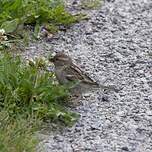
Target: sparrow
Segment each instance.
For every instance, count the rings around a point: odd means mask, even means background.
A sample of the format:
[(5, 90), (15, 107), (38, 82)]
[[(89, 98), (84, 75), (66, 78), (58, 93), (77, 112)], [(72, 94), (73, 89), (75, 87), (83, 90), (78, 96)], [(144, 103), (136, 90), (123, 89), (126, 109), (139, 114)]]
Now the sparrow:
[(81, 70), (78, 66), (73, 63), (71, 58), (67, 55), (62, 52), (58, 52), (54, 57), (49, 59), (55, 66), (55, 75), (58, 81), (61, 85), (65, 85), (70, 86), (70, 92), (75, 95), (79, 95), (86, 92), (86, 91), (90, 91), (92, 89), (102, 88), (103, 89), (113, 89), (113, 86), (108, 86), (100, 85), (96, 82), (93, 80)]

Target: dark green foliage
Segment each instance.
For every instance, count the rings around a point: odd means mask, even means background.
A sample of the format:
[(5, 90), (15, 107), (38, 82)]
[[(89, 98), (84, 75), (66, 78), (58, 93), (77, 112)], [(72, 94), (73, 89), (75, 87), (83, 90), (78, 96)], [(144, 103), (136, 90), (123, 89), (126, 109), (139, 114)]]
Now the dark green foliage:
[(69, 93), (66, 88), (57, 84), (55, 81), (54, 74), (49, 72), (45, 70), (45, 66), (39, 59), (34, 63), (26, 64), (21, 61), (20, 57), (14, 57), (9, 54), (5, 54), (1, 53), (0, 56), (0, 151), (5, 152), (9, 151), (20, 152), (25, 150), (25, 152), (31, 152), (35, 147), (36, 140), (34, 136), (33, 137), (33, 132), (36, 126), (39, 126), (40, 122), (47, 119), (54, 121), (60, 121), (67, 125), (71, 125), (75, 122), (78, 117), (78, 115), (74, 113), (68, 111), (65, 107), (63, 103), (67, 101)]
[(64, 6), (62, 2), (58, 0), (0, 0), (0, 28), (1, 28), (5, 29), (6, 33), (8, 33), (17, 32), (19, 25), (26, 24), (34, 25), (38, 24), (41, 25), (44, 23), (49, 23), (55, 25), (53, 26), (64, 25), (69, 25), (77, 21), (78, 20), (77, 17), (73, 16), (65, 10)]
[(38, 140), (34, 134), (33, 134), (37, 129), (38, 125), (41, 122), (31, 118), (27, 119), (26, 120), (19, 117), (16, 120), (10, 119), (8, 112), (3, 110), (1, 111), (0, 112), (0, 152), (24, 152), (22, 151), (29, 152), (35, 152), (36, 146), (37, 143), (38, 145)]
[(49, 33), (53, 34), (57, 33), (59, 28), (61, 25), (66, 27), (71, 25), (72, 24), (81, 20), (81, 19), (85, 19), (85, 16), (81, 14), (73, 15), (66, 11), (63, 2), (60, 0), (0, 0), (0, 30), (4, 30), (5, 32), (3, 35), (8, 39), (2, 40), (2, 34), (0, 32), (0, 49), (4, 49), (17, 50), (24, 50), (24, 48), (21, 44), (28, 45), (29, 40), (32, 40), (32, 38), (36, 39), (40, 38), (39, 35), (41, 33), (41, 29), (45, 27)]
[(55, 79), (54, 81), (53, 73), (49, 73), (48, 71), (42, 70), (42, 66), (40, 69), (40, 60), (37, 60), (35, 64), (31, 65), (25, 64), (22, 63), (19, 57), (12, 57), (11, 55), (7, 54), (1, 54), (0, 59), (0, 109), (4, 109), (7, 110), (11, 117), (16, 117), (17, 115), (26, 114), (33, 114), (37, 117), (43, 118), (46, 117), (50, 117), (54, 119), (58, 119), (58, 117), (67, 118), (67, 116), (69, 116), (68, 120), (71, 117), (69, 112), (65, 111), (58, 103), (64, 102), (68, 97), (68, 92), (64, 87), (54, 83)]

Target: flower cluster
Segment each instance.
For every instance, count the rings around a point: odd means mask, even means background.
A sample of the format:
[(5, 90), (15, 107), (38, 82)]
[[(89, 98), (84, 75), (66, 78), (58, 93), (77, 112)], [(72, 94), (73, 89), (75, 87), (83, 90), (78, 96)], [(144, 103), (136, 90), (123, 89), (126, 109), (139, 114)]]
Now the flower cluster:
[(7, 36), (5, 34), (5, 30), (4, 29), (0, 29), (0, 42), (8, 40)]

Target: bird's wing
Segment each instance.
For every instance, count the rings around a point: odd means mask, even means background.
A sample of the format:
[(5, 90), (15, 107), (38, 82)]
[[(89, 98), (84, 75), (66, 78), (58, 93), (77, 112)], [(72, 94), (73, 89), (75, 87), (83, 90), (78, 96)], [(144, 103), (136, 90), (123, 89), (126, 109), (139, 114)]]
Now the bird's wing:
[(84, 74), (80, 68), (73, 64), (71, 65), (70, 66), (65, 68), (65, 72), (67, 73), (67, 76), (66, 76), (68, 80), (73, 81), (81, 81), (85, 83), (87, 83), (93, 85), (99, 85), (95, 82), (89, 77), (85, 74)]
[(71, 81), (79, 81), (77, 80), (82, 81), (83, 79), (83, 77), (82, 72), (79, 68), (74, 66), (75, 65), (71, 65), (66, 67), (65, 67), (64, 71), (66, 74), (67, 79)]

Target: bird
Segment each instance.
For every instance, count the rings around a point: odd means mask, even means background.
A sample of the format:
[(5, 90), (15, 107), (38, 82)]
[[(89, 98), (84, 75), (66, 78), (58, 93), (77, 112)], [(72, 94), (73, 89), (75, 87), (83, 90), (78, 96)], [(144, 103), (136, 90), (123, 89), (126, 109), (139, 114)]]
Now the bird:
[(63, 85), (70, 86), (69, 89), (72, 94), (77, 96), (81, 95), (81, 94), (91, 90), (92, 89), (96, 89), (100, 88), (105, 89), (115, 89), (115, 87), (111, 86), (107, 86), (101, 85), (96, 82), (93, 80), (86, 74), (75, 64), (73, 62), (70, 56), (69, 56), (62, 52), (58, 52), (54, 57), (49, 59), (54, 65), (55, 67), (55, 75), (59, 83), (59, 84)]

